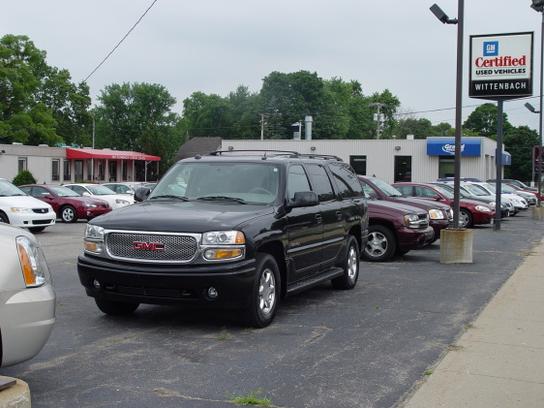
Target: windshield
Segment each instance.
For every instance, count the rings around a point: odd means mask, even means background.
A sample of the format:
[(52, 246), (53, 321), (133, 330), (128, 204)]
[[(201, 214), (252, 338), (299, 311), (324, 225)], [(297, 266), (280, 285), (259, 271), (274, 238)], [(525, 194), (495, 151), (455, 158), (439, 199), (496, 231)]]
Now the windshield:
[(53, 187), (49, 187), (51, 191), (55, 193), (57, 196), (62, 197), (79, 197), (79, 194), (68, 188), (60, 186), (57, 186)]
[[(471, 194), (471, 193), (462, 186), (460, 186), (460, 194), (462, 198), (470, 198)], [(454, 193), (454, 187), (448, 184), (435, 184), (446, 190), (452, 194)]]
[(0, 180), (0, 197), (13, 196), (26, 196), (26, 194), (21, 190), (17, 187), (11, 183), (5, 180)]
[(155, 188), (149, 198), (152, 199), (181, 197), (192, 200), (199, 199), (211, 199), (226, 200), (230, 199), (253, 204), (269, 204), (275, 201), (279, 191), (279, 167), (275, 165), (266, 163), (240, 163), (224, 162), (222, 163), (193, 163), (179, 164), (173, 167)]
[(490, 193), (495, 194), (496, 192), (495, 188), (492, 184), (486, 183), (482, 183), (481, 187), (482, 187), (490, 192)]
[(477, 196), (487, 196), (489, 195), (487, 191), (484, 190), (484, 189), (477, 185), (468, 184), (464, 186), (465, 189), (469, 191), (472, 195)]
[(402, 197), (402, 193), (392, 186), (382, 180), (374, 178), (373, 177), (372, 181), (377, 188), (386, 195), (390, 197)]
[(445, 188), (442, 188), (444, 187), (438, 185), (434, 185), (435, 190), (437, 190), (437, 191), (448, 199), (453, 199), (453, 194)]
[(100, 185), (87, 185), (86, 188), (94, 195), (115, 195), (116, 193), (112, 190), (104, 186)]
[(513, 194), (517, 194), (517, 191), (510, 186), (506, 184), (503, 183), (502, 186), (502, 192), (505, 193)]

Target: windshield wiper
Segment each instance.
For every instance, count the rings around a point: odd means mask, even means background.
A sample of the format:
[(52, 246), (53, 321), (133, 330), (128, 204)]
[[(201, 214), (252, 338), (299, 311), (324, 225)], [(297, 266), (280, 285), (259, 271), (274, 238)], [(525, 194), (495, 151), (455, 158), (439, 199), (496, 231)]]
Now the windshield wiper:
[(177, 199), (183, 201), (189, 201), (189, 198), (185, 197), (186, 196), (168, 195), (157, 195), (159, 196), (154, 196), (149, 199), (153, 199), (165, 198), (172, 199)]
[(197, 200), (205, 200), (209, 201), (222, 200), (234, 201), (241, 204), (247, 204), (247, 203), (244, 199), (236, 197), (224, 196), (216, 195), (218, 196), (205, 196), (197, 198)]

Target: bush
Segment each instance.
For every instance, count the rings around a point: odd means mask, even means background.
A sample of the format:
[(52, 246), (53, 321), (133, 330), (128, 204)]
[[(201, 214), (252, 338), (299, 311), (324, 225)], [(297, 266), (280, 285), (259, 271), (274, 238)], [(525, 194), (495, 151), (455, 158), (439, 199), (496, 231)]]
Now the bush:
[(13, 180), (13, 184), (17, 186), (29, 184), (33, 184), (37, 183), (31, 172), (27, 170), (24, 170), (18, 174)]

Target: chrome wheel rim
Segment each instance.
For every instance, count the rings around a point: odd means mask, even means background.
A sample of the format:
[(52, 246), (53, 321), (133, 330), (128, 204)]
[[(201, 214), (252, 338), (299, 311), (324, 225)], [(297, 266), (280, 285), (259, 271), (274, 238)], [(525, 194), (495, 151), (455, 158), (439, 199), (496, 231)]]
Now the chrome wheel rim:
[(65, 208), (62, 213), (62, 217), (64, 221), (69, 222), (73, 220), (75, 215), (73, 210), (70, 208)]
[(388, 243), (387, 239), (384, 234), (378, 231), (374, 231), (369, 234), (369, 239), (365, 248), (365, 252), (372, 257), (379, 257), (386, 253), (388, 247)]
[(275, 282), (275, 278), (274, 274), (271, 269), (266, 268), (263, 272), (260, 279), (258, 295), (258, 302), (260, 311), (265, 315), (269, 315), (272, 311), (274, 307), (276, 298)]
[(465, 227), (468, 225), (469, 221), (469, 217), (467, 213), (463, 211), (460, 211), (459, 216), (460, 227)]
[(348, 254), (347, 271), (348, 277), (350, 281), (354, 281), (357, 275), (359, 263), (356, 250), (353, 246), (351, 246)]

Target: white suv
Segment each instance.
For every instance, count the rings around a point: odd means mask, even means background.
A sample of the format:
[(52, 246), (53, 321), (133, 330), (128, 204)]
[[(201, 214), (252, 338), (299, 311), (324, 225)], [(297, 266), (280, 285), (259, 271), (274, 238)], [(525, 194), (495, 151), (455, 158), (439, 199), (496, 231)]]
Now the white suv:
[(0, 179), (0, 222), (20, 227), (28, 228), (32, 232), (41, 232), (48, 226), (54, 225), (57, 217), (53, 209), (50, 205), (28, 195), (8, 181), (4, 179)]

